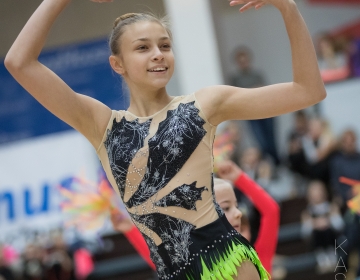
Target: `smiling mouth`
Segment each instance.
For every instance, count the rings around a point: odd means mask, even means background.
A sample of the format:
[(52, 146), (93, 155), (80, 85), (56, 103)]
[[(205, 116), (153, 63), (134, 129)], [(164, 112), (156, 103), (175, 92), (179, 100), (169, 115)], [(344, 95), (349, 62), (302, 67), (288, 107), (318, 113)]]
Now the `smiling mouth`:
[(155, 73), (159, 73), (164, 72), (168, 70), (168, 67), (160, 67), (153, 69), (147, 71), (150, 72)]

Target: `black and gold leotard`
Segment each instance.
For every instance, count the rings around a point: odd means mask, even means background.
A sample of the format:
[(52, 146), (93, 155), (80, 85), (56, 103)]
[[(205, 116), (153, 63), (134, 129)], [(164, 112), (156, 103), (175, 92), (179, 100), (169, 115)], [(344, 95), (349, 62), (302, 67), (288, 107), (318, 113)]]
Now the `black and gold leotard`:
[(195, 95), (174, 97), (166, 107), (149, 117), (138, 117), (127, 111), (113, 111), (101, 144), (97, 152), (111, 184), (121, 197), (134, 223), (142, 233), (149, 247), (151, 257), (156, 267), (160, 279), (232, 279), (237, 272), (236, 268), (245, 260), (251, 260), (257, 268), (261, 279), (268, 279), (268, 275), (261, 264), (253, 247), (238, 233), (231, 226), (214, 198), (212, 172), (213, 168), (212, 145), (216, 128), (208, 122)]

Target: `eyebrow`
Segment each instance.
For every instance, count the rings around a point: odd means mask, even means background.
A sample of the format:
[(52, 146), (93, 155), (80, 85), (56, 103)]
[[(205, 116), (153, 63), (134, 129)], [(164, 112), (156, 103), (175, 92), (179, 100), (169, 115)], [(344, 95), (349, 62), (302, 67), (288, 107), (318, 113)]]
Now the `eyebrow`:
[(219, 204), (222, 203), (231, 203), (231, 201), (227, 200), (222, 201), (218, 202)]
[[(137, 41), (143, 41), (141, 42), (150, 41), (150, 39), (145, 37), (146, 38), (141, 38), (137, 39), (132, 42), (133, 43)], [(169, 37), (162, 37), (158, 40), (162, 41), (170, 39)]]

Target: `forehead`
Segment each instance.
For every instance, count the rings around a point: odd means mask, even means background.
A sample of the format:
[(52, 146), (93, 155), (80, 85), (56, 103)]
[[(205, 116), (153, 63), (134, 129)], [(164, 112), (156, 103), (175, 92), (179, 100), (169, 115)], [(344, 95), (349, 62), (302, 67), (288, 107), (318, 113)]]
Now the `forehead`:
[(154, 40), (158, 40), (161, 38), (165, 37), (169, 37), (169, 35), (166, 30), (160, 23), (151, 21), (141, 21), (127, 26), (126, 30), (123, 35), (123, 40), (125, 40), (129, 43), (135, 43), (137, 40), (147, 38), (145, 39)]
[(220, 184), (216, 184), (214, 189), (217, 202), (219, 203), (223, 201), (236, 201), (236, 199), (234, 191), (231, 185), (227, 183), (218, 183)]

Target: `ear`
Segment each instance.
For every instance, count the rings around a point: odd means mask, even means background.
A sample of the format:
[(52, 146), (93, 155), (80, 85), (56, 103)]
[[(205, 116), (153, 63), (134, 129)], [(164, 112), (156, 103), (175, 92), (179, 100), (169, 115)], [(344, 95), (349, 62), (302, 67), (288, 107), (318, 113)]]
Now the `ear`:
[(112, 55), (109, 58), (109, 62), (113, 70), (117, 73), (121, 75), (123, 75), (125, 73), (125, 69), (121, 60), (118, 56)]

